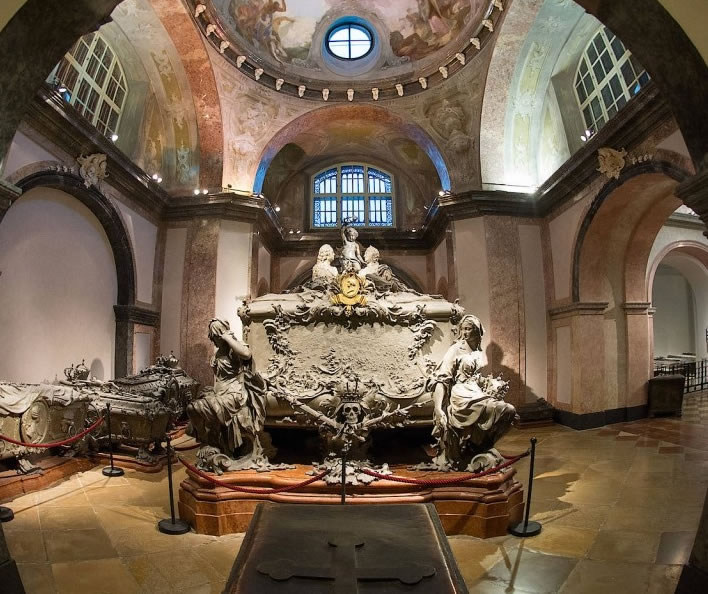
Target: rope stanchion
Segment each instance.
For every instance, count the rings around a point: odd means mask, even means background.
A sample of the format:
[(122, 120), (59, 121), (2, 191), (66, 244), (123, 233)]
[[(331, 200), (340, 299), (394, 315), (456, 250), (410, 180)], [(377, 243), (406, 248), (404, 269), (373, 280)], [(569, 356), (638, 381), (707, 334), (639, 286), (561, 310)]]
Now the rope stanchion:
[(470, 480), (483, 477), (497, 472), (516, 463), (519, 460), (529, 455), (529, 451), (509, 459), (505, 462), (494, 467), (477, 473), (467, 474), (460, 477), (453, 478), (429, 479), (419, 479), (408, 477), (403, 477), (392, 475), (386, 475), (367, 468), (362, 468), (361, 472), (370, 476), (383, 480), (387, 480), (395, 482), (428, 486), (452, 486), (464, 483)]
[(189, 524), (185, 520), (175, 517), (173, 489), (172, 472), (172, 453), (173, 449), (171, 446), (170, 433), (166, 433), (167, 462), (168, 468), (168, 484), (171, 518), (163, 519), (158, 522), (158, 528), (160, 532), (170, 535), (180, 535), (189, 532), (190, 528)]
[(537, 440), (534, 436), (530, 441), (531, 445), (530, 455), (531, 454), (530, 462), (528, 488), (526, 502), (524, 521), (516, 525), (509, 528), (509, 532), (514, 536), (523, 537), (535, 536), (541, 532), (542, 527), (540, 523), (535, 521), (529, 521), (531, 498), (533, 482), (535, 454), (535, 449)]
[(61, 441), (50, 443), (28, 443), (19, 441), (0, 434), (0, 440), (20, 446), (31, 448), (49, 448), (69, 445), (81, 439), (96, 429), (100, 425), (104, 422), (104, 417), (101, 417), (88, 428), (76, 435)]
[(229, 484), (210, 476), (193, 465), (178, 457), (178, 460), (191, 472), (215, 485), (220, 486), (233, 491), (254, 494), (260, 494), (264, 495), (281, 493), (290, 491), (307, 486), (319, 480), (323, 479), (331, 471), (328, 469), (311, 478), (296, 484), (282, 487), (261, 489), (257, 488), (241, 487)]
[(124, 469), (114, 466), (113, 447), (111, 425), (110, 402), (106, 406), (106, 412), (108, 435), (110, 466), (102, 468), (102, 474), (107, 477), (115, 477), (124, 475)]

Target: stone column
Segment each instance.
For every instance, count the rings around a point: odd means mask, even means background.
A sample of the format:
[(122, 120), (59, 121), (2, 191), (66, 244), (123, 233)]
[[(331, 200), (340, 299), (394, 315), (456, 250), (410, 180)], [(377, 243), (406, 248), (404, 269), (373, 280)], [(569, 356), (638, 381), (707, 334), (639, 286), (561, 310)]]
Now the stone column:
[[(575, 303), (552, 309), (550, 313), (553, 335), (555, 360), (549, 364), (553, 370), (552, 391), (552, 403), (556, 408), (556, 421), (577, 429), (583, 429), (605, 425), (605, 411), (609, 408), (606, 382), (605, 329), (605, 311), (608, 306), (608, 302), (593, 302), (591, 303)], [(568, 338), (567, 343), (559, 344), (559, 328), (569, 328), (564, 333)]]
[(652, 326), (650, 316), (650, 303), (642, 302), (627, 302), (622, 305), (626, 319), (627, 363), (627, 374), (626, 403), (628, 420), (645, 417), (647, 399), (647, 383), (652, 373), (652, 345), (653, 341)]

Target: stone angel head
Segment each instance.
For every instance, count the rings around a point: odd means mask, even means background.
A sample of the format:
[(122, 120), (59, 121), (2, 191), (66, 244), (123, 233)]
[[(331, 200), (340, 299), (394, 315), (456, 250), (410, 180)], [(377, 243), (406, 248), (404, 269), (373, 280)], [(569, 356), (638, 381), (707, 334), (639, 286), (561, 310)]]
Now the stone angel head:
[(368, 246), (364, 253), (364, 259), (367, 264), (378, 264), (380, 259), (380, 253), (378, 249), (373, 246)]

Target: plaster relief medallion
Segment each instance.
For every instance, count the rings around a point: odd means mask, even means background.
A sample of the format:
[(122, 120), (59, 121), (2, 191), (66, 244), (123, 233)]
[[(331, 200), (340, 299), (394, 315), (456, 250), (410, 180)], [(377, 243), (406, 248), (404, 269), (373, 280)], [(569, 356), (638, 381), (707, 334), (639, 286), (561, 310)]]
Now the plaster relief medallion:
[(596, 170), (610, 178), (618, 179), (620, 174), (626, 163), (625, 160), (627, 153), (625, 149), (618, 151), (608, 147), (603, 147), (598, 150), (598, 160), (599, 166)]
[(452, 151), (458, 153), (464, 152), (470, 147), (472, 140), (465, 128), (466, 118), (464, 110), (458, 96), (456, 95), (449, 98), (445, 98), (441, 101), (430, 104), (426, 110), (425, 114), (433, 128), (443, 139), (446, 139), (446, 146)]
[(101, 184), (99, 183), (108, 176), (106, 169), (107, 167), (107, 158), (105, 154), (98, 153), (86, 156), (80, 156), (76, 159), (80, 166), (80, 174), (87, 188), (93, 185), (97, 187)]

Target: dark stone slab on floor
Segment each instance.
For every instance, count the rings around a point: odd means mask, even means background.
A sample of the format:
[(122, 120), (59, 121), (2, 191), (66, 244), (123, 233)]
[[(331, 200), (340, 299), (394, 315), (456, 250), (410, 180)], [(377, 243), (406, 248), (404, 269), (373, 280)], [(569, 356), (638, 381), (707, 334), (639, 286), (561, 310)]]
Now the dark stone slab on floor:
[(311, 594), (400, 593), (421, 594), (460, 594), (468, 592), (456, 565), (434, 506), (430, 504), (378, 505), (304, 505), (261, 503), (257, 508), (224, 591), (229, 594), (294, 594), (304, 592)]

